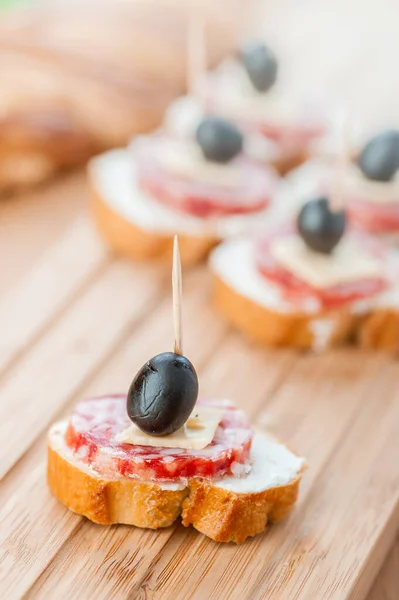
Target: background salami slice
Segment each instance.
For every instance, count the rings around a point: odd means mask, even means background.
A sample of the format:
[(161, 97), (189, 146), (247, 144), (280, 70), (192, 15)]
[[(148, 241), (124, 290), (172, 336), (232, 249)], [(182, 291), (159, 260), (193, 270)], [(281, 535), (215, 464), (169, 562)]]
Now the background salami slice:
[(139, 478), (145, 480), (173, 480), (195, 476), (206, 477), (215, 477), (230, 473), (245, 472), (245, 464), (248, 460), (252, 439), (252, 430), (243, 412), (223, 401), (200, 400), (199, 403), (226, 408), (225, 414), (216, 432), (213, 442), (204, 449), (194, 451), (172, 448), (158, 448), (117, 443), (114, 437), (131, 424), (126, 412), (126, 395), (115, 395), (88, 399), (79, 403), (71, 417), (65, 436), (66, 443), (76, 454), (79, 459), (90, 465), (102, 475), (112, 477), (116, 475)]
[(156, 158), (156, 152), (150, 149), (163, 141), (155, 135), (153, 139), (148, 138), (135, 153), (135, 158), (137, 162), (139, 183), (141, 188), (159, 201), (178, 211), (203, 218), (213, 218), (257, 212), (266, 209), (270, 202), (276, 186), (276, 176), (274, 170), (249, 159), (245, 157), (237, 157), (231, 164), (236, 169), (238, 182), (236, 186), (226, 186), (188, 178), (169, 172), (165, 168)]
[(366, 201), (350, 199), (347, 204), (347, 210), (350, 218), (353, 223), (360, 228), (370, 233), (376, 234), (389, 233), (399, 233), (399, 197), (397, 204), (383, 205)]
[[(278, 285), (286, 299), (300, 306), (303, 301), (306, 305), (314, 304), (315, 306), (319, 305), (321, 309), (337, 309), (355, 301), (365, 299), (381, 292), (387, 288), (388, 282), (384, 275), (380, 277), (337, 285), (326, 289), (318, 289), (311, 286), (280, 265), (269, 250), (271, 240), (277, 235), (292, 235), (293, 229), (291, 228), (286, 232), (273, 234), (258, 241), (256, 249), (256, 262), (260, 273), (271, 282)], [(365, 251), (376, 253), (378, 250), (374, 241), (364, 241)]]

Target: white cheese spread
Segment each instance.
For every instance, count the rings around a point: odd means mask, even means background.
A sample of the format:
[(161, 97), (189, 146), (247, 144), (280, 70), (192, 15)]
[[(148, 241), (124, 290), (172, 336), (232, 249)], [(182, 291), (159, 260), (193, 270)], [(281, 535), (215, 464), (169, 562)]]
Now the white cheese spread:
[(297, 456), (290, 451), (287, 447), (264, 434), (256, 433), (253, 439), (251, 453), (251, 457), (252, 467), (250, 473), (242, 477), (227, 476), (223, 478), (215, 484), (217, 488), (222, 488), (237, 493), (247, 494), (250, 493), (258, 493), (276, 487), (287, 485), (295, 480), (306, 465), (305, 459)]

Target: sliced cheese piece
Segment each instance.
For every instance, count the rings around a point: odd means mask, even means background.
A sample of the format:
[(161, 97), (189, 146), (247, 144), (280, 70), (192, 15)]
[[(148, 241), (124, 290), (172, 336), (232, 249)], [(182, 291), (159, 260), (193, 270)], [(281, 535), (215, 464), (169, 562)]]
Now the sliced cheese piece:
[(381, 277), (381, 262), (375, 257), (365, 254), (364, 249), (353, 239), (349, 237), (343, 239), (330, 255), (326, 255), (309, 250), (301, 238), (294, 235), (290, 237), (282, 237), (273, 241), (270, 247), (270, 251), (274, 258), (286, 269), (313, 288), (326, 289), (342, 284)]
[(126, 443), (145, 446), (176, 448), (195, 450), (199, 450), (204, 448), (210, 444), (215, 436), (217, 428), (226, 410), (214, 407), (202, 406), (198, 406), (194, 410), (187, 422), (183, 427), (172, 434), (165, 436), (152, 436), (140, 430), (137, 426), (133, 424), (116, 436), (115, 440), (120, 443)]
[(367, 202), (371, 204), (375, 204), (391, 206), (399, 206), (399, 171), (391, 181), (385, 182), (374, 181), (366, 178), (355, 165), (350, 165), (344, 178), (343, 183), (345, 190), (350, 196), (349, 200), (353, 199), (355, 201)]
[(195, 144), (187, 141), (171, 140), (161, 140), (157, 147), (157, 159), (166, 171), (174, 174), (178, 176), (203, 183), (218, 185), (225, 187), (236, 187), (240, 184), (241, 176), (240, 170), (235, 167), (234, 163), (220, 164), (206, 160), (203, 156), (199, 147)]

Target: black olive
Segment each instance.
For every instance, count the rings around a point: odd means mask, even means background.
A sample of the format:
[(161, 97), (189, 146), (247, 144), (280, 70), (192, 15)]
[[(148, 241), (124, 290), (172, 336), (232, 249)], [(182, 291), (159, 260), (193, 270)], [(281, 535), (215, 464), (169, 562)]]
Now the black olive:
[(309, 201), (301, 208), (297, 221), (299, 233), (306, 244), (310, 249), (320, 253), (328, 254), (333, 250), (340, 240), (344, 232), (346, 223), (346, 218), (345, 211), (331, 211), (329, 204), (328, 199), (324, 197), (320, 197)]
[(372, 180), (386, 182), (391, 180), (399, 168), (399, 130), (388, 130), (380, 133), (371, 139), (364, 148), (357, 159), (358, 165), (365, 176)]
[(241, 56), (248, 75), (254, 87), (261, 92), (265, 92), (269, 90), (276, 81), (278, 68), (277, 60), (272, 50), (262, 43), (258, 42), (254, 42), (245, 45), (241, 50)]
[(127, 412), (129, 417), (142, 431), (155, 436), (161, 436), (170, 434), (177, 430), (185, 424), (194, 408), (198, 395), (198, 380), (196, 372), (190, 361), (183, 356), (170, 352), (166, 352), (157, 355), (150, 360), (139, 370), (130, 387), (127, 397)]
[(233, 159), (238, 154), (242, 151), (243, 143), (243, 135), (233, 123), (224, 119), (216, 117), (206, 117), (199, 125), (196, 132), (196, 138), (206, 159), (212, 161), (220, 163), (226, 163)]

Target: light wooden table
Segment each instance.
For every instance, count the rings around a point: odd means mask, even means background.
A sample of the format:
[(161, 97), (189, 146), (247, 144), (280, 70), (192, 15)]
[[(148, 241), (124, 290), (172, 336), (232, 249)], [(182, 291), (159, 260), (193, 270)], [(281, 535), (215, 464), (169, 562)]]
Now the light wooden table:
[[(192, 531), (179, 527), (156, 533), (123, 527), (100, 528), (68, 512), (51, 497), (45, 485), (45, 432), (50, 421), (67, 414), (76, 400), (88, 394), (125, 389), (138, 367), (150, 356), (169, 347), (172, 340), (170, 272), (154, 265), (130, 265), (109, 256), (92, 229), (86, 215), (84, 177), (73, 173), (28, 196), (0, 205), (0, 438), (3, 442), (0, 463), (0, 585), (3, 599), (32, 598), (109, 598), (205, 598), (332, 599), (347, 598), (351, 588), (355, 598), (363, 598), (390, 546), (398, 523), (398, 485), (391, 482), (388, 494), (373, 462), (373, 451), (368, 458), (373, 474), (373, 487), (362, 476), (353, 488), (340, 447), (350, 440), (362, 439), (371, 419), (378, 421), (399, 382), (396, 362), (389, 358), (342, 350), (323, 357), (268, 352), (248, 344), (213, 313), (208, 302), (209, 280), (203, 268), (187, 273), (184, 280), (185, 333), (187, 353), (198, 366), (203, 393), (232, 396), (258, 423), (267, 425), (309, 457), (312, 465), (304, 479), (299, 505), (287, 521), (237, 550), (232, 546), (219, 546)], [(399, 545), (397, 541), (367, 600), (398, 600)], [(285, 547), (273, 569), (285, 572), (287, 590), (263, 595), (261, 564)], [(329, 527), (330, 510), (336, 520), (350, 524), (346, 561), (342, 545)], [(352, 493), (370, 496), (365, 513), (342, 502), (349, 489)], [(374, 443), (398, 444), (383, 432)], [(367, 408), (362, 407), (371, 387), (375, 393)], [(336, 482), (337, 491), (325, 487), (332, 476)]]
[[(363, 599), (369, 590), (368, 600), (397, 600), (399, 596), (399, 541), (395, 541), (399, 518), (399, 488), (397, 427), (399, 376), (397, 362), (390, 358), (344, 350), (321, 356), (299, 355), (289, 351), (267, 352), (247, 343), (214, 314), (208, 303), (209, 279), (203, 267), (186, 274), (184, 282), (185, 335), (188, 354), (198, 367), (203, 393), (234, 397), (258, 424), (268, 426), (309, 458), (310, 467), (305, 476), (298, 505), (288, 520), (239, 548), (218, 545), (181, 526), (156, 533), (122, 527), (100, 528), (68, 512), (51, 497), (45, 485), (45, 432), (50, 422), (67, 414), (75, 402), (84, 395), (125, 389), (139, 366), (149, 357), (170, 347), (172, 335), (169, 272), (154, 265), (130, 265), (110, 257), (92, 230), (86, 211), (86, 197), (83, 174), (66, 176), (35, 193), (0, 204), (0, 441), (0, 590), (3, 599), (32, 598), (76, 599), (128, 598), (219, 599), (318, 600)], [(348, 102), (371, 123), (398, 124), (399, 81), (396, 72), (399, 38), (396, 0), (365, 1), (267, 0), (267, 19), (262, 5), (259, 23), (286, 62), (281, 77), (294, 90), (312, 86), (333, 98)]]

